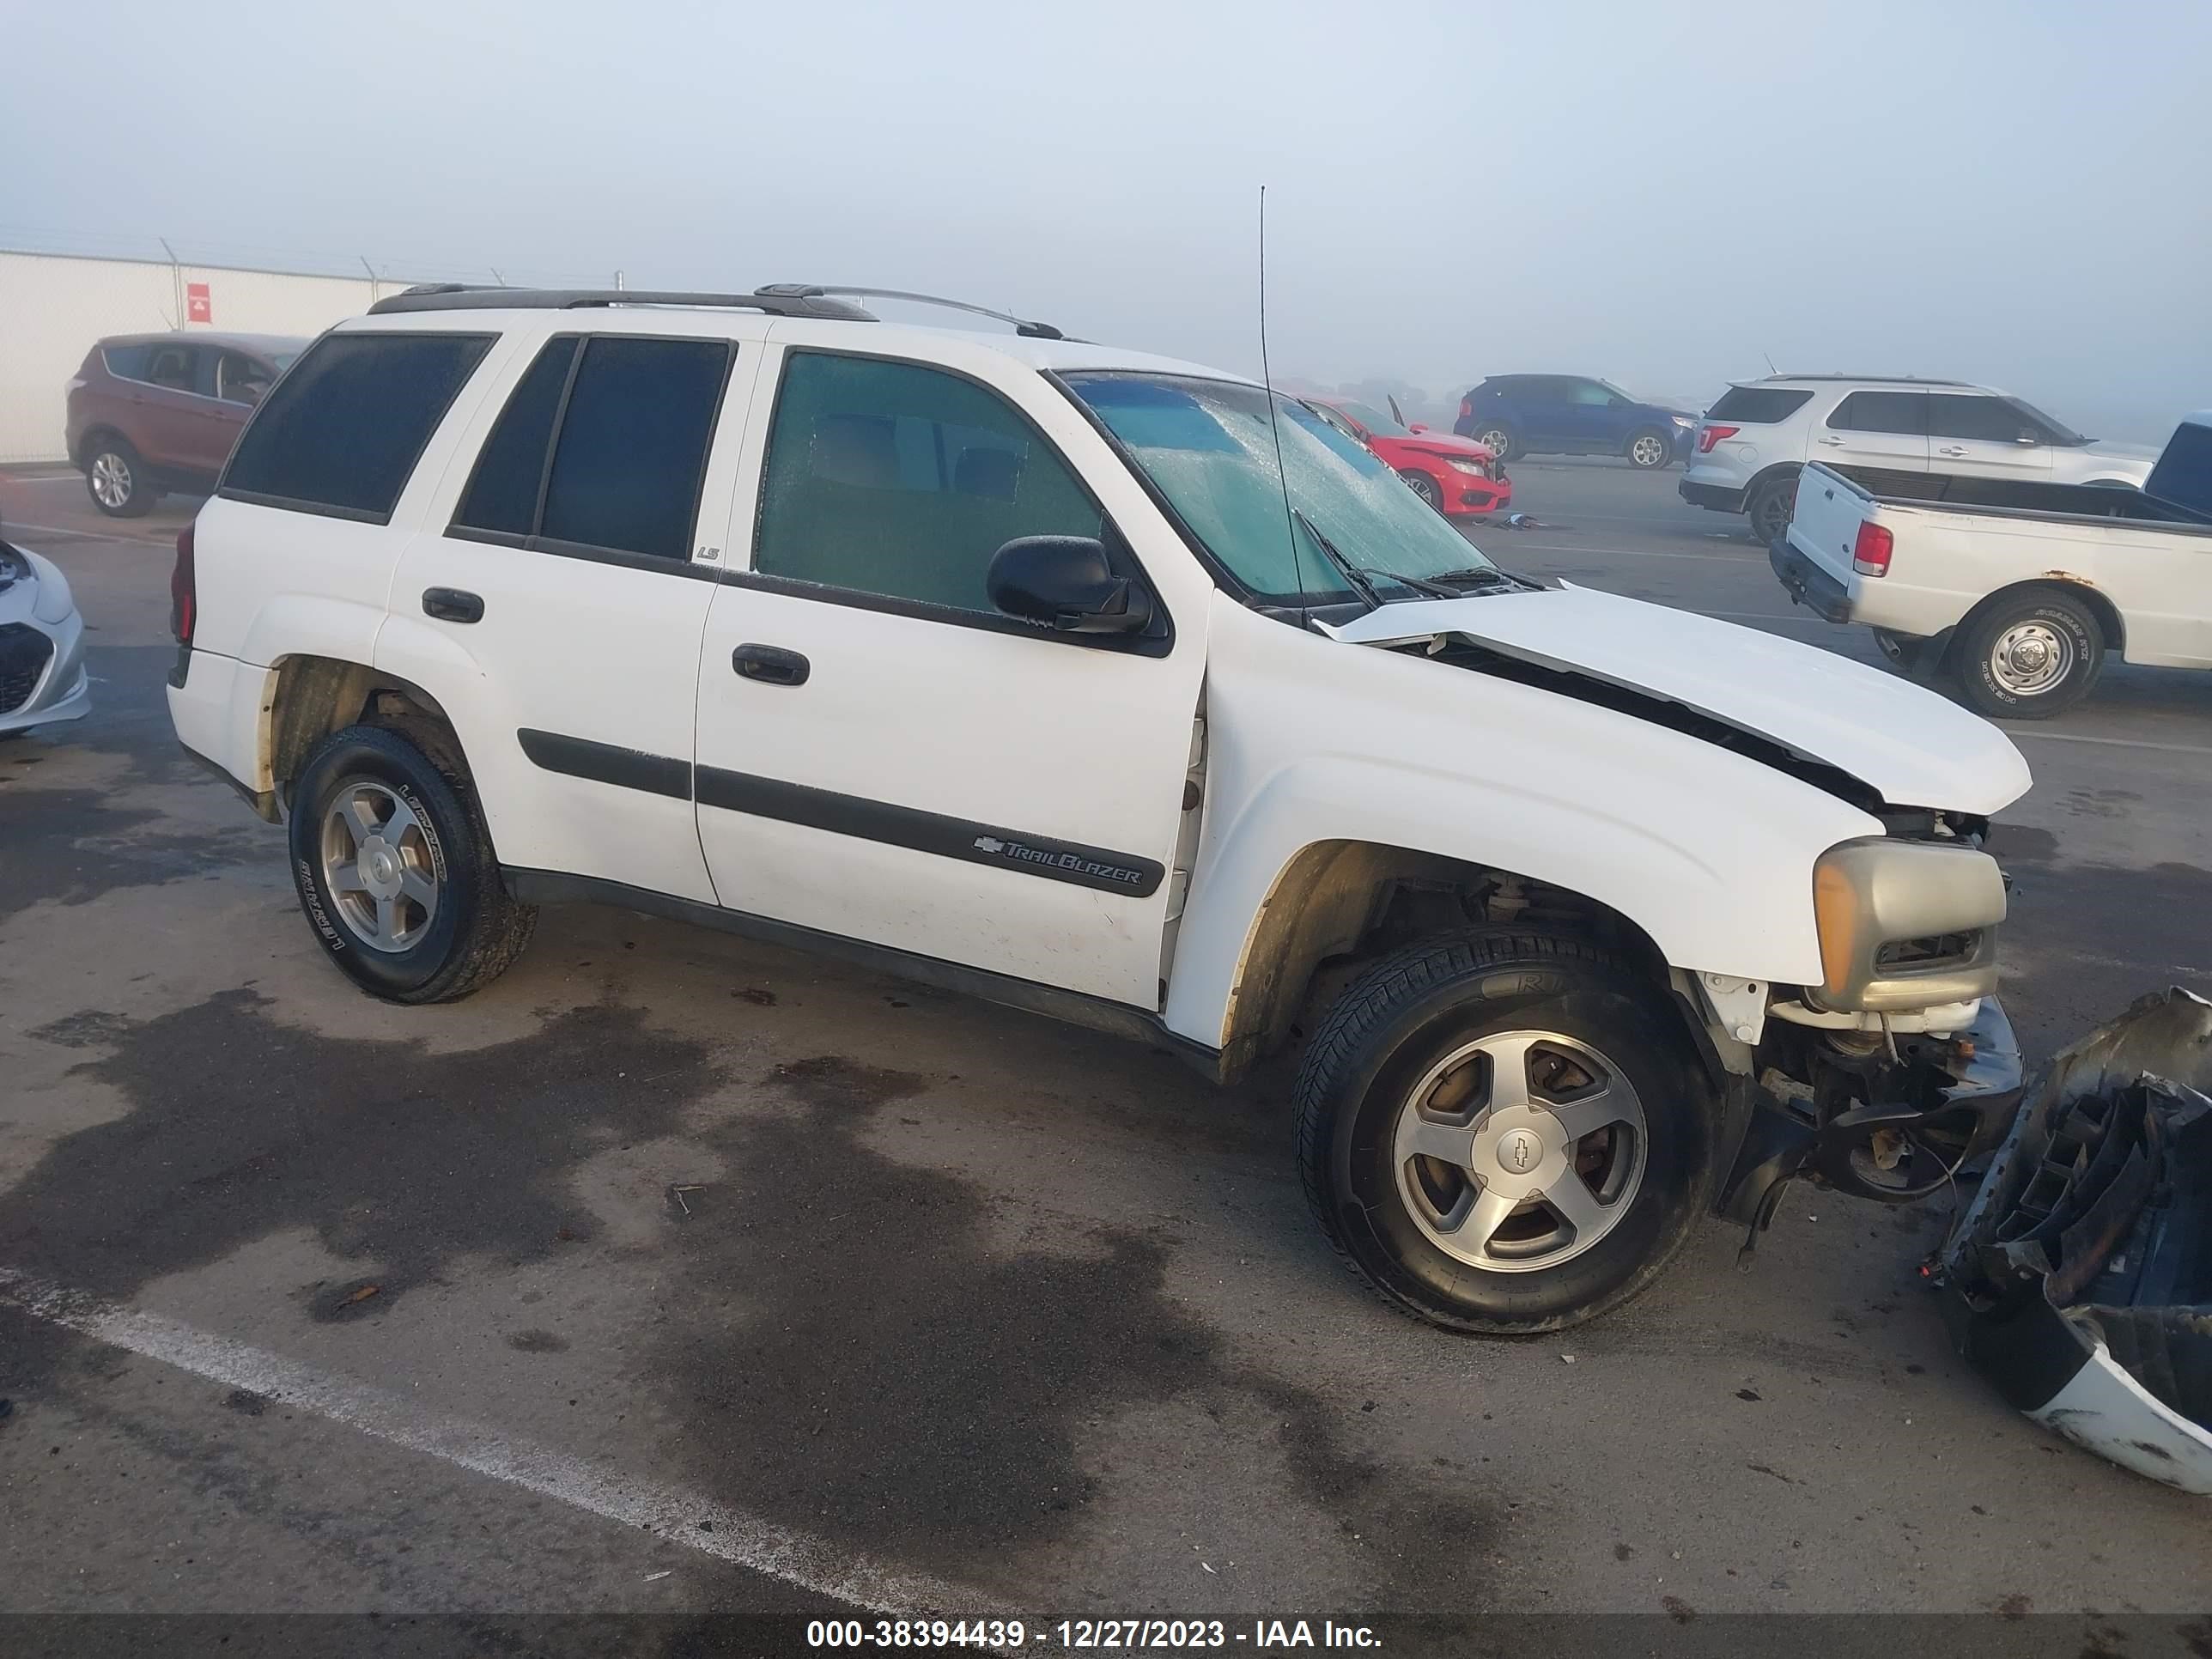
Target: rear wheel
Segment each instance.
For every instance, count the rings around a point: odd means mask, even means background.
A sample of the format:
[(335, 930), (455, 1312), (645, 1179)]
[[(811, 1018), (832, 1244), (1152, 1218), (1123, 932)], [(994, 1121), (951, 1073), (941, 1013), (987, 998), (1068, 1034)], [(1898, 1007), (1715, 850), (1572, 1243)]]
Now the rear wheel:
[(1434, 479), (1429, 474), (1409, 469), (1401, 472), (1400, 476), (1410, 489), (1427, 504), (1441, 513), (1443, 507), (1442, 491)]
[(1498, 462), (1502, 463), (1522, 459), (1522, 453), (1510, 428), (1500, 422), (1491, 422), (1471, 434), (1474, 441), (1490, 448)]
[(88, 491), (94, 507), (107, 516), (124, 518), (142, 516), (154, 506), (159, 496), (140, 455), (127, 441), (111, 435), (95, 441), (86, 453), (85, 467)]
[(1744, 509), (1755, 539), (1763, 546), (1771, 546), (1784, 536), (1793, 516), (1798, 479), (1794, 475), (1769, 479), (1753, 487)]
[(1954, 672), (1966, 701), (1980, 713), (1997, 718), (2045, 719), (2069, 709), (2087, 695), (2100, 672), (2104, 648), (2100, 625), (2086, 607), (2069, 595), (2045, 590), (1997, 605), (1962, 632)]
[(1524, 1334), (1571, 1325), (1621, 1304), (1655, 1279), (1708, 1204), (1716, 1176), (1717, 1099), (1671, 1009), (1618, 961), (1580, 940), (1552, 935), (1472, 934), (1414, 945), (1376, 963), (1343, 993), (1310, 1045), (1297, 1085), (1298, 1146), (1305, 1191), (1322, 1228), (1346, 1260), (1389, 1303), (1443, 1328), (1470, 1333)]
[(465, 769), (442, 733), (403, 733), (379, 726), (354, 726), (327, 737), (308, 756), (294, 788), (289, 831), (293, 875), (303, 909), (331, 959), (363, 990), (389, 1000), (413, 1004), (459, 1000), (497, 977), (520, 954), (534, 927), (536, 910), (508, 895)]
[(1654, 470), (1663, 468), (1672, 458), (1671, 445), (1666, 434), (1655, 428), (1647, 428), (1634, 433), (1628, 440), (1624, 452), (1632, 465), (1640, 470)]

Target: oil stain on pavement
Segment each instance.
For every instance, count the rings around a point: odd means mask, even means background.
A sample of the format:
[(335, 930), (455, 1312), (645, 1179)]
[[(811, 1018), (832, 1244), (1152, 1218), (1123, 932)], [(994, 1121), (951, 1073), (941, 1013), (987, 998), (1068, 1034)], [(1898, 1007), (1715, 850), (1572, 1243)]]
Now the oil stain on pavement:
[(1380, 1605), (1419, 1605), (1442, 1591), (1473, 1602), (1480, 1587), (1451, 1580), (1493, 1533), (1486, 1507), (1437, 1477), (1383, 1467), (1349, 1449), (1321, 1395), (1255, 1370), (1169, 1296), (1165, 1251), (1137, 1231), (1093, 1225), (1072, 1253), (1006, 1253), (990, 1238), (988, 1196), (951, 1174), (897, 1162), (868, 1146), (865, 1133), (873, 1112), (931, 1086), (920, 1076), (824, 1055), (780, 1066), (763, 1081), (789, 1097), (792, 1113), (731, 1121), (720, 1145), (737, 1177), (722, 1227), (684, 1229), (672, 1247), (684, 1268), (652, 1372), (684, 1439), (686, 1471), (718, 1495), (790, 1525), (973, 1579), (997, 1576), (1012, 1557), (1066, 1543), (1103, 1495), (1078, 1455), (1083, 1425), (1132, 1407), (1188, 1397), (1222, 1417), (1270, 1420), (1286, 1478), (1330, 1534), (1358, 1534)]

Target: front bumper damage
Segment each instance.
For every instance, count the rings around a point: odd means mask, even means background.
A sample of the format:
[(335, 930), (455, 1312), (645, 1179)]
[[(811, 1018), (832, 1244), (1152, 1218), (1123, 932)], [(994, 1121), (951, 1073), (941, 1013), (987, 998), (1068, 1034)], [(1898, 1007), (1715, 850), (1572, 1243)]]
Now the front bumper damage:
[(1967, 1029), (1942, 1036), (1920, 1033), (1858, 1037), (1812, 1029), (1769, 1026), (1785, 1051), (1769, 1054), (1756, 1084), (1747, 1083), (1743, 1133), (1716, 1206), (1717, 1214), (1747, 1225), (1747, 1256), (1791, 1180), (1806, 1176), (1847, 1194), (1892, 1204), (1910, 1203), (1948, 1189), (1962, 1167), (1996, 1151), (2013, 1123), (2021, 1094), (2021, 1063), (2011, 1024), (1996, 998), (1983, 998)]
[(2115, 1020), (2060, 1053), (2040, 1076), (1977, 1193), (1926, 1272), (1944, 1291), (1944, 1314), (1960, 1352), (2016, 1407), (2047, 1427), (2122, 1466), (2187, 1492), (2212, 1495), (2212, 1004), (2179, 988), (2142, 999)]

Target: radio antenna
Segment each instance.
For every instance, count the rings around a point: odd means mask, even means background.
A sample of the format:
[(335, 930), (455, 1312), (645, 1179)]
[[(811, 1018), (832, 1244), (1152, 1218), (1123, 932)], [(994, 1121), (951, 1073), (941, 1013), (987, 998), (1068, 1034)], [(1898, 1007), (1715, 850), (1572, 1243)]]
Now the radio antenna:
[(1266, 187), (1263, 183), (1259, 189), (1258, 229), (1258, 277), (1259, 332), (1265, 403), (1282, 492), (1286, 535), (1300, 595), (1301, 622), (1307, 620), (1306, 586), (1299, 551), (1296, 521), (1289, 489), (1267, 349), (1266, 278), (1267, 237)]

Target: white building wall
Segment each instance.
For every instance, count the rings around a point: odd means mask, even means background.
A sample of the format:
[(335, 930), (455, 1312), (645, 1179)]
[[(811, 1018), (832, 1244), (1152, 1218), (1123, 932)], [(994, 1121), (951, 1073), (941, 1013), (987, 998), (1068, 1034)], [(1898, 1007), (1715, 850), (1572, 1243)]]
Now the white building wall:
[[(151, 262), (0, 251), (0, 464), (65, 461), (65, 388), (95, 341), (106, 336), (175, 328), (312, 336), (405, 286), (404, 282), (308, 276)], [(179, 320), (185, 318), (187, 284), (208, 286), (210, 315), (204, 325)]]

